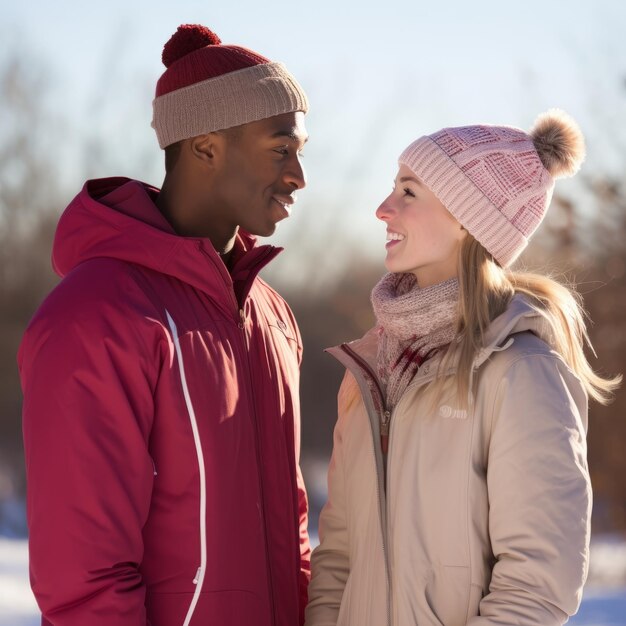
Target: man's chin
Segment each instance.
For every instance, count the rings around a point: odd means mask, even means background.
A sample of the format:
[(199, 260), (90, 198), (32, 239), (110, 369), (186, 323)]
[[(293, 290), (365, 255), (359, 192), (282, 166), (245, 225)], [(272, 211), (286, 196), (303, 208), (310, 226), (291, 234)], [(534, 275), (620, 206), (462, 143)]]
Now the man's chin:
[(278, 223), (274, 223), (266, 225), (265, 227), (245, 228), (247, 227), (241, 224), (240, 228), (254, 236), (261, 237), (268, 237), (274, 234), (278, 226)]

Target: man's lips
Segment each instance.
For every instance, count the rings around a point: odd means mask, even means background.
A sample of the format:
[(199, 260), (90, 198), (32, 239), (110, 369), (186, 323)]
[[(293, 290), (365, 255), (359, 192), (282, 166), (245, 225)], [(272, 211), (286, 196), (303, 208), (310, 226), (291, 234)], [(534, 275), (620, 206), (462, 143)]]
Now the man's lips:
[(291, 208), (295, 202), (296, 198), (290, 195), (272, 195), (272, 200), (281, 207), (287, 216), (289, 216), (291, 212)]

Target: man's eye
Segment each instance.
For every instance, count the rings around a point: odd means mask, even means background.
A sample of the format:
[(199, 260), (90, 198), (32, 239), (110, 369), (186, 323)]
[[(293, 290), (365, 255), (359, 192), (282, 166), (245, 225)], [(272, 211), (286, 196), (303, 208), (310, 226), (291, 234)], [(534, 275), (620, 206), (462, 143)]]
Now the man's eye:
[(284, 147), (280, 147), (282, 148), (278, 148), (274, 149), (274, 151), (282, 155), (287, 155), (288, 153), (288, 148)]

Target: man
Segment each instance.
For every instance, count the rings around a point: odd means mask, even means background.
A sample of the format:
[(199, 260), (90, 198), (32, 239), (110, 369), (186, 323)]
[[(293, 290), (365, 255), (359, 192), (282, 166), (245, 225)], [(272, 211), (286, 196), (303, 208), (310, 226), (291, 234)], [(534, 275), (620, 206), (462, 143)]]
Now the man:
[(181, 26), (163, 49), (166, 70), (157, 83), (153, 122), (160, 145), (166, 152), (166, 175), (161, 191), (140, 182), (121, 178), (88, 181), (60, 219), (53, 248), (53, 266), (63, 279), (42, 305), (26, 332), (18, 357), (24, 394), (23, 418), (28, 484), (31, 585), (43, 614), (42, 624), (59, 626), (292, 625), (302, 623), (309, 572), (306, 495), (298, 465), (300, 427), (298, 389), (301, 342), (296, 323), (286, 303), (256, 275), (281, 249), (256, 245), (253, 235), (267, 236), (288, 216), (297, 191), (306, 185), (299, 154), (307, 138), (303, 119), (308, 106), (304, 92), (284, 67), (242, 47), (223, 45), (215, 34), (200, 25)]

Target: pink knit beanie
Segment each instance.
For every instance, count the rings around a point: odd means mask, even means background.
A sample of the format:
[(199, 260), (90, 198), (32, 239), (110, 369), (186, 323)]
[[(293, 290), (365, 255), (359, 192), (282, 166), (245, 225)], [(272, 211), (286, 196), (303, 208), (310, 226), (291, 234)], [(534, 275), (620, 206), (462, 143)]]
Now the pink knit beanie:
[(167, 69), (158, 81), (153, 106), (153, 125), (161, 148), (188, 138), (291, 112), (308, 110), (308, 101), (305, 93), (283, 64), (273, 62), (257, 53), (242, 47), (222, 44), (218, 36), (202, 25), (181, 25), (164, 47), (162, 59)]
[(510, 265), (526, 247), (529, 239), (543, 219), (551, 200), (555, 178), (573, 175), (579, 168), (585, 156), (584, 138), (575, 121), (562, 111), (551, 110), (539, 116), (530, 134), (514, 127), (478, 125), (443, 129), (431, 135), (420, 138), (407, 147), (399, 158), (399, 162), (409, 167), (415, 174), (438, 198), (463, 227), (504, 267)]

